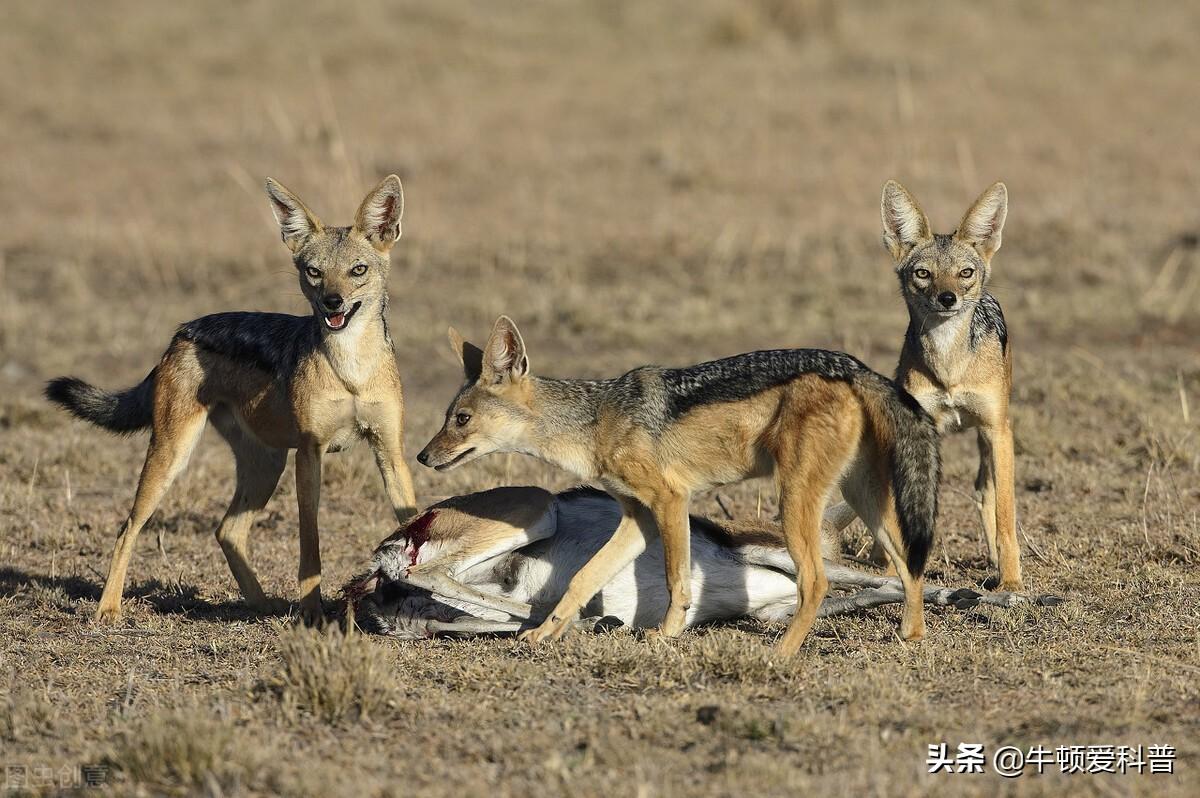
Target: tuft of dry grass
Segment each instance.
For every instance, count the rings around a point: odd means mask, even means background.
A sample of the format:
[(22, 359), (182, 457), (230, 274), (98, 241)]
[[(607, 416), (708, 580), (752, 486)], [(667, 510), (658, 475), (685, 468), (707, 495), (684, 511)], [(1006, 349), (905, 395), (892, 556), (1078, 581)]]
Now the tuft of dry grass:
[(261, 746), (250, 744), (244, 734), (226, 722), (207, 715), (207, 711), (197, 708), (164, 710), (152, 713), (119, 734), (111, 751), (103, 763), (128, 780), (154, 790), (190, 794), (199, 790), (212, 794), (235, 792), (259, 779), (263, 763)]
[(0, 696), (0, 739), (10, 743), (27, 741), (35, 737), (52, 735), (58, 719), (58, 711), (50, 697), (50, 686), (21, 682), (15, 673), (10, 673), (7, 684)]
[(395, 665), (384, 644), (360, 634), (346, 633), (335, 627), (319, 630), (298, 626), (280, 633), (278, 648), (282, 668), (275, 684), (288, 714), (307, 713), (331, 725), (348, 721), (365, 721), (388, 706), (395, 688)]

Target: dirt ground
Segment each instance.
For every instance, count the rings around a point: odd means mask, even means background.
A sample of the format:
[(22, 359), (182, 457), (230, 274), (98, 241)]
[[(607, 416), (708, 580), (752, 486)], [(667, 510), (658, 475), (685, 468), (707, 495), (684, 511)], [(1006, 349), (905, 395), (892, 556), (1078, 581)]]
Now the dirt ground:
[[(7, 3), (0, 41), (0, 514), (0, 753), (6, 787), (48, 794), (93, 778), (112, 794), (606, 795), (1195, 794), (1200, 790), (1200, 250), (1200, 129), (1196, 91), (1200, 10), (1193, 4), (899, 3), (779, 0), (642, 3), (629, 0), (578, 4)], [(444, 339), (449, 323), (478, 339), (502, 311), (522, 324), (535, 373), (603, 377), (649, 361), (675, 366), (758, 348), (812, 346), (845, 349), (890, 374), (907, 318), (879, 238), (878, 191), (888, 177), (902, 179), (944, 231), (991, 180), (1005, 179), (1012, 201), (992, 286), (1008, 316), (1014, 350), (1019, 529), (1029, 590), (1066, 598), (1059, 607), (929, 611), (926, 641), (901, 644), (892, 607), (821, 622), (794, 661), (775, 661), (769, 646), (782, 630), (748, 624), (696, 631), (664, 644), (619, 631), (532, 650), (507, 639), (413, 643), (323, 636), (245, 610), (212, 534), (232, 490), (232, 457), (210, 432), (138, 544), (119, 626), (91, 622), (114, 536), (129, 508), (146, 438), (118, 439), (71, 420), (39, 398), (44, 379), (72, 373), (114, 389), (142, 379), (180, 322), (222, 309), (306, 310), (260, 185), (270, 175), (294, 189), (325, 219), (346, 224), (369, 185), (394, 170), (406, 185), (405, 235), (393, 252), (391, 322), (409, 407), (406, 440), (421, 502), (502, 484), (571, 485), (569, 476), (520, 456), (494, 457), (441, 476), (411, 458), (436, 430), (459, 375)], [(369, 453), (363, 448), (329, 458), (321, 511), (327, 599), (391, 529), (390, 512)], [(971, 495), (974, 439), (949, 438), (933, 581), (976, 588), (990, 576)], [(1174, 745), (1174, 774), (995, 776), (990, 755), (1000, 746)], [(297, 517), (290, 469), (255, 533), (255, 563), (269, 594), (294, 595)], [(927, 774), (929, 745), (985, 744), (987, 774)], [(755, 481), (720, 491), (734, 514), (774, 513), (773, 486)], [(711, 493), (695, 509), (719, 513)]]

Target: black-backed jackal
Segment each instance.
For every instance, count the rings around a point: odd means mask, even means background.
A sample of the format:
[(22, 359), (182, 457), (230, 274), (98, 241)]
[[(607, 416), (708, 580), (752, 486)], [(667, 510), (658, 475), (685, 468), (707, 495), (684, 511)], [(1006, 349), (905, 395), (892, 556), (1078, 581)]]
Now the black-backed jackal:
[[(621, 521), (621, 505), (603, 491), (581, 487), (554, 494), (535, 487), (503, 487), (445, 499), (409, 520), (375, 549), (368, 569), (343, 589), (347, 614), (365, 631), (408, 639), (445, 635), (459, 636), (519, 632), (546, 619), (568, 588), (570, 579), (603, 547)], [(695, 599), (684, 619), (685, 627), (748, 618), (775, 623), (790, 621), (797, 608), (796, 570), (778, 524), (760, 521), (732, 522), (690, 516), (691, 591)], [(577, 624), (584, 629), (646, 628), (660, 622), (671, 600), (663, 578), (664, 548), (655, 541), (620, 571), (585, 605)], [(826, 617), (904, 601), (904, 591), (898, 579), (882, 577), (836, 561), (834, 534), (822, 540), (827, 578), (832, 588), (853, 591), (825, 597), (817, 616)], [(925, 586), (924, 603), (963, 609), (983, 604), (1006, 607), (1022, 602), (1021, 595)]]
[(622, 505), (622, 519), (608, 543), (578, 573), (548, 619), (525, 635), (532, 642), (560, 636), (587, 602), (646, 547), (648, 539), (661, 533), (670, 602), (660, 629), (670, 636), (682, 630), (691, 603), (688, 510), (692, 493), (752, 477), (774, 474), (779, 486), (783, 534), (796, 567), (800, 606), (778, 648), (786, 655), (798, 650), (828, 589), (820, 549), (821, 515), (831, 490), (839, 486), (895, 561), (906, 595), (901, 631), (907, 640), (923, 637), (922, 574), (934, 531), (940, 463), (937, 434), (931, 419), (911, 397), (849, 355), (818, 350), (780, 350), (756, 352), (682, 369), (643, 367), (611, 380), (559, 380), (531, 376), (525, 345), (513, 321), (501, 316), (482, 351), (451, 330), (451, 342), (465, 369), (466, 382), (447, 410), (443, 428), (417, 457), (422, 464), (443, 470), (493, 452), (514, 451), (536, 456), (601, 485)]
[(247, 604), (262, 611), (280, 607), (266, 598), (248, 558), (248, 534), (254, 518), (273, 494), (290, 450), (295, 448), (300, 530), (299, 596), (302, 613), (311, 621), (321, 617), (321, 567), (317, 521), (323, 456), (366, 437), (372, 447), (395, 515), (402, 521), (415, 511), (415, 497), (402, 449), (403, 408), (401, 386), (386, 322), (389, 251), (399, 237), (404, 195), (398, 177), (388, 176), (366, 196), (351, 227), (327, 227), (292, 193), (271, 179), (265, 184), (284, 242), (292, 252), (302, 292), (314, 308), (310, 317), (267, 313), (219, 313), (181, 325), (160, 361), (140, 385), (112, 394), (74, 378), (58, 378), (47, 384), (46, 396), (81, 418), (121, 435), (151, 428), (150, 443), (130, 514), (119, 534), (96, 617), (117, 618), (128, 565), (138, 535), (188, 458), (206, 423), (210, 421), (234, 451), (237, 489), (215, 534)]
[[(941, 433), (976, 427), (980, 459), (975, 488), (991, 562), (998, 564), (1002, 591), (1021, 591), (1022, 579), (1015, 518), (1013, 436), (1009, 412), (1012, 377), (1012, 354), (1006, 323), (998, 301), (987, 291), (992, 257), (1000, 247), (1008, 200), (1006, 186), (998, 181), (981, 194), (965, 214), (954, 234), (933, 234), (928, 219), (911, 194), (896, 181), (884, 185), (881, 204), (884, 244), (891, 254), (910, 317), (895, 379), (934, 417)], [(842, 528), (853, 518), (849, 510), (833, 508), (829, 519)]]

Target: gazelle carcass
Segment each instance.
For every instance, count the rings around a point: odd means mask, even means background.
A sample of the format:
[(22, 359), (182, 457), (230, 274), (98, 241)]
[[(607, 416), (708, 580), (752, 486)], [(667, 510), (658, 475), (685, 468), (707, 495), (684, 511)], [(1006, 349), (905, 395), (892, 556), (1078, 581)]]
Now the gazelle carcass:
[[(363, 630), (404, 638), (517, 632), (537, 624), (551, 611), (580, 567), (608, 540), (622, 516), (617, 502), (601, 491), (581, 487), (556, 494), (534, 487), (504, 487), (447, 499), (418, 514), (376, 548), (368, 571), (345, 586), (347, 612)], [(686, 626), (748, 618), (772, 622), (789, 621), (797, 605), (795, 566), (775, 525), (764, 522), (736, 523), (691, 516), (693, 601), (686, 617)], [(652, 545), (617, 575), (586, 605), (576, 624), (587, 628), (622, 626), (649, 629), (659, 622), (669, 600), (663, 575), (662, 545)], [(828, 529), (823, 543), (830, 586), (852, 592), (828, 596), (819, 609), (820, 618), (903, 601), (900, 581), (838, 563), (831, 552), (833, 536)], [(923, 590), (926, 604), (966, 608), (981, 604), (1012, 606), (1026, 599), (1020, 595), (928, 586)]]

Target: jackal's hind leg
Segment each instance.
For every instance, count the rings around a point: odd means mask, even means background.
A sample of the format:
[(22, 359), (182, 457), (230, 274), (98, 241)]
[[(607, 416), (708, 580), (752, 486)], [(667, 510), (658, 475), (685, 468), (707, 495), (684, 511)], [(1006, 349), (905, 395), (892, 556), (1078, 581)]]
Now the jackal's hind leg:
[(233, 498), (215, 533), (231, 571), (248, 606), (261, 613), (285, 611), (288, 603), (281, 599), (273, 602), (266, 597), (249, 560), (249, 533), (257, 516), (263, 509), (273, 494), (286, 463), (286, 451), (265, 447), (239, 428), (233, 418), (214, 412), (212, 422), (234, 452), (236, 473), (236, 486)]
[(854, 484), (847, 484), (847, 498), (854, 506), (872, 533), (878, 547), (883, 549), (903, 589), (904, 607), (899, 633), (904, 640), (914, 641), (922, 639), (925, 633), (923, 575), (911, 573), (907, 567), (904, 544), (896, 511), (891, 486), (860, 481)]
[[(138, 535), (159, 504), (173, 480), (186, 465), (192, 451), (206, 423), (207, 413), (191, 396), (187, 400), (166, 406), (156, 412), (153, 431), (131, 511), (118, 536), (104, 588), (96, 612), (96, 618), (102, 620), (114, 620), (119, 617), (121, 600), (128, 566)], [(157, 390), (168, 390), (161, 382)]]
[[(780, 500), (786, 544), (796, 565), (798, 602), (797, 613), (777, 646), (782, 657), (794, 655), (808, 634), (817, 615), (818, 609), (829, 590), (820, 545), (820, 527), (822, 490), (820, 484), (824, 480), (788, 475), (788, 481), (781, 480)], [(791, 484), (793, 478), (797, 484)]]

